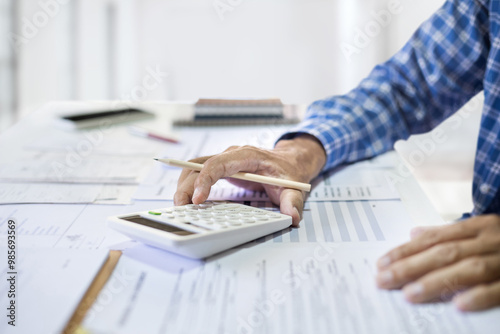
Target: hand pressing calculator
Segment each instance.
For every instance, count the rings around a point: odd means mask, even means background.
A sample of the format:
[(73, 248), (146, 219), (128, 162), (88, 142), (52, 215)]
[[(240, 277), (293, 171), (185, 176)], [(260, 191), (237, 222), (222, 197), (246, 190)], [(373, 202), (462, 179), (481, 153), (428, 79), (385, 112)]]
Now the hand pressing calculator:
[(108, 221), (108, 226), (134, 239), (150, 245), (188, 257), (198, 259), (204, 258), (288, 227), (292, 225), (292, 217), (267, 210), (234, 203), (226, 203), (206, 202), (198, 205), (191, 204), (110, 217)]

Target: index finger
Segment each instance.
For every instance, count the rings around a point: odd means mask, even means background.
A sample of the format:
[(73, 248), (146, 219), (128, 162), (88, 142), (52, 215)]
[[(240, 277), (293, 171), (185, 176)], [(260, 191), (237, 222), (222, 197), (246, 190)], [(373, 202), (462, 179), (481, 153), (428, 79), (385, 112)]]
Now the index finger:
[(259, 162), (263, 157), (256, 151), (259, 149), (245, 148), (242, 149), (227, 151), (215, 156), (213, 156), (206, 161), (195, 182), (194, 186), (195, 188), (192, 200), (194, 204), (203, 203), (209, 196), (211, 186), (215, 184), (219, 179), (233, 175), (241, 171), (250, 172), (256, 172), (259, 168)]
[[(177, 187), (176, 191), (174, 195), (174, 205), (183, 205), (191, 203), (194, 187), (194, 183), (197, 177), (198, 172), (188, 169), (182, 169), (181, 173), (177, 182)], [(202, 157), (190, 160), (190, 162), (201, 163), (205, 162), (210, 156)]]

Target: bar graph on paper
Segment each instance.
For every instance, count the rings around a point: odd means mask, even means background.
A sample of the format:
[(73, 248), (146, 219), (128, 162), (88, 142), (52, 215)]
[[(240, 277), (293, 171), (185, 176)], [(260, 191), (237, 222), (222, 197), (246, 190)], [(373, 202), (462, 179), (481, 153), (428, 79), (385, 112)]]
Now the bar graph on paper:
[[(405, 217), (402, 201), (337, 201), (335, 202), (307, 202), (303, 214), (303, 219), (299, 228), (290, 228), (273, 234), (257, 240), (257, 242), (271, 241), (275, 243), (304, 243), (327, 242), (345, 243), (354, 242), (381, 242), (392, 239), (402, 232), (406, 235), (410, 221), (398, 221), (398, 217)], [(272, 204), (261, 201), (248, 203), (252, 205), (270, 209)]]

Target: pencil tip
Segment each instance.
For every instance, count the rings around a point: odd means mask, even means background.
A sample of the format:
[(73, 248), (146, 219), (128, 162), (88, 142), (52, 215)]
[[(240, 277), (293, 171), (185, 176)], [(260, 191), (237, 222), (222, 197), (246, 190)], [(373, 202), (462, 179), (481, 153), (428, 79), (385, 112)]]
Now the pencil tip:
[(154, 160), (158, 161), (159, 159), (158, 158), (154, 158)]

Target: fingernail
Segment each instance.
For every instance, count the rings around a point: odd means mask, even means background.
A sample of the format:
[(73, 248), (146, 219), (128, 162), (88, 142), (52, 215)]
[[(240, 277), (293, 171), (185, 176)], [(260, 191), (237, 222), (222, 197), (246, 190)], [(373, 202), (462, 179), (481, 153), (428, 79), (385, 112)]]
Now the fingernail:
[[(293, 220), (292, 222), (293, 226), (294, 226), (298, 227), (300, 223), (301, 219), (300, 213), (296, 207), (293, 207), (292, 212), (292, 216)], [(298, 219), (296, 218), (294, 217), (298, 217)]]
[(378, 281), (383, 284), (387, 284), (392, 282), (393, 280), (393, 275), (391, 271), (383, 271), (378, 274)]
[(423, 233), (426, 229), (423, 227), (414, 227), (410, 232), (410, 236), (412, 239), (415, 238)]
[(470, 309), (473, 302), (472, 298), (469, 295), (465, 294), (460, 294), (454, 298), (454, 302), (459, 309), (465, 311)]
[(300, 220), (302, 218), (300, 214), (298, 209), (296, 208), (298, 207), (293, 207), (294, 214), (295, 213), (299, 218)]
[(423, 290), (423, 285), (420, 283), (413, 283), (404, 287), (403, 291), (407, 298), (409, 299), (413, 299), (418, 296), (421, 295), (424, 289)]
[(378, 262), (378, 266), (381, 268), (384, 268), (390, 265), (391, 264), (391, 260), (389, 256), (384, 256), (380, 258)]

